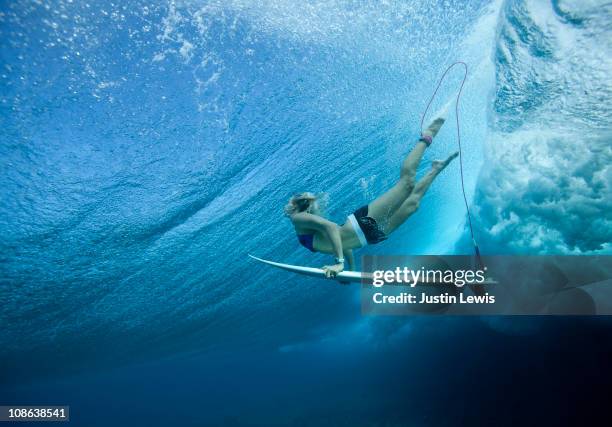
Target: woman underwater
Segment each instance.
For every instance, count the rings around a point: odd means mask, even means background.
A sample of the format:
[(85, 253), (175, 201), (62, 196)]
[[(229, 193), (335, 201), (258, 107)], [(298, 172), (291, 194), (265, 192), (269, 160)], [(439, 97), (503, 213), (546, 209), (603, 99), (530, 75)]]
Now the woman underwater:
[(402, 163), (399, 180), (393, 187), (370, 203), (358, 209), (350, 215), (342, 226), (326, 219), (320, 215), (317, 198), (314, 194), (307, 192), (294, 195), (285, 207), (285, 213), (292, 221), (300, 243), (311, 251), (331, 254), (335, 255), (335, 264), (322, 267), (327, 277), (333, 277), (344, 270), (345, 258), (348, 262), (350, 270), (354, 268), (354, 261), (352, 250), (370, 244), (375, 244), (384, 240), (418, 209), (420, 201), (436, 177), (452, 160), (458, 156), (457, 151), (444, 161), (433, 161), (431, 169), (422, 179), (416, 182), (416, 171), (425, 151), (444, 123), (444, 119), (438, 118), (432, 122), (424, 132), (414, 148)]

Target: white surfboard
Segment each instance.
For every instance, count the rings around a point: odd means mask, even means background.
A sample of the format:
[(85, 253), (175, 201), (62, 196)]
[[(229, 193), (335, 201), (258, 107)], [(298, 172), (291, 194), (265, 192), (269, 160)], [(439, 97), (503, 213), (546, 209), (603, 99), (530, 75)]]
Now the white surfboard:
[[(326, 279), (324, 270), (319, 268), (307, 267), (282, 263), (275, 262), (259, 258), (249, 254), (251, 258), (263, 263), (285, 270), (296, 273), (308, 276)], [(351, 271), (343, 271), (330, 280), (335, 280), (341, 282), (354, 282), (358, 283), (363, 281), (363, 283), (372, 283), (372, 273), (367, 273)]]
[[(325, 277), (325, 273), (323, 269), (318, 268), (301, 266), (282, 263), (262, 259), (249, 254), (249, 257), (265, 264), (267, 264), (277, 268), (303, 275), (330, 280), (335, 280), (341, 282), (346, 282), (370, 284), (373, 282), (373, 277), (372, 273), (351, 271), (344, 271), (340, 273), (335, 277), (329, 279)], [(491, 285), (499, 283), (495, 280), (487, 279), (479, 285)], [(436, 284), (434, 282), (424, 283), (420, 282), (416, 286)]]

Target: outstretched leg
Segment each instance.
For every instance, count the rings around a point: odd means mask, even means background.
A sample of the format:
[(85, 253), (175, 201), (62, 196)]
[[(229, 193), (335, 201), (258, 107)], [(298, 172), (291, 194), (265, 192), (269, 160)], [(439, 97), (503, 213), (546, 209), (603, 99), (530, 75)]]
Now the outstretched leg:
[[(388, 220), (400, 206), (410, 195), (415, 187), (415, 180), (417, 168), (427, 147), (426, 143), (422, 141), (418, 141), (416, 145), (403, 162), (401, 168), (399, 181), (389, 190), (368, 205), (368, 216), (373, 217), (378, 223), (385, 224)], [(436, 137), (445, 119), (439, 118), (433, 121), (423, 133), (424, 136)]]
[(415, 212), (418, 208), (422, 198), (434, 180), (438, 175), (451, 161), (457, 157), (459, 153), (457, 152), (450, 156), (444, 161), (434, 161), (432, 164), (432, 169), (415, 185), (414, 189), (410, 195), (400, 206), (385, 225), (384, 230), (387, 235), (396, 230), (399, 226), (405, 222), (407, 218)]
[[(428, 145), (423, 140), (419, 140), (414, 148), (403, 162), (401, 170), (400, 177), (409, 176), (414, 182), (416, 175), (417, 168)], [(433, 121), (424, 132), (422, 136), (428, 136), (432, 138), (436, 136), (444, 122), (444, 118), (438, 118)]]

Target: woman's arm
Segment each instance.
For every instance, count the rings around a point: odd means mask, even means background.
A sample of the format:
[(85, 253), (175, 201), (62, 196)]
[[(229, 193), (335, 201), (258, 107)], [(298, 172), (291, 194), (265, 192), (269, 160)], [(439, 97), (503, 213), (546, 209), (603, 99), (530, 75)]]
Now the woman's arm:
[(326, 271), (326, 277), (332, 277), (344, 270), (343, 249), (339, 226), (333, 222), (319, 216), (310, 214), (305, 212), (301, 212), (292, 216), (292, 219), (295, 225), (301, 228), (313, 229), (326, 234), (331, 244), (336, 259), (343, 261), (322, 268)]
[(353, 253), (352, 249), (344, 249), (344, 257), (346, 262), (347, 260), (348, 264), (349, 270), (354, 271), (355, 269), (355, 265)]
[(343, 247), (341, 237), (338, 225), (332, 222), (328, 221), (329, 225), (324, 229), (332, 245), (333, 251), (334, 249), (334, 254), (337, 259), (343, 259), (343, 252), (344, 254)]

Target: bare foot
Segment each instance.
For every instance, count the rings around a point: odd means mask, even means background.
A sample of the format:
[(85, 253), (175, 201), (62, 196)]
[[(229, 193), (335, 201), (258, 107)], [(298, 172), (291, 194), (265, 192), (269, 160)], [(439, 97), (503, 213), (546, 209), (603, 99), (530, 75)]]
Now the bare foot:
[(455, 152), (445, 160), (444, 161), (438, 160), (434, 160), (432, 163), (432, 169), (437, 171), (439, 172), (443, 170), (446, 166), (459, 155), (459, 152)]
[(431, 136), (432, 138), (436, 136), (439, 131), (441, 127), (445, 121), (443, 118), (438, 118), (433, 121), (423, 133), (424, 136)]

